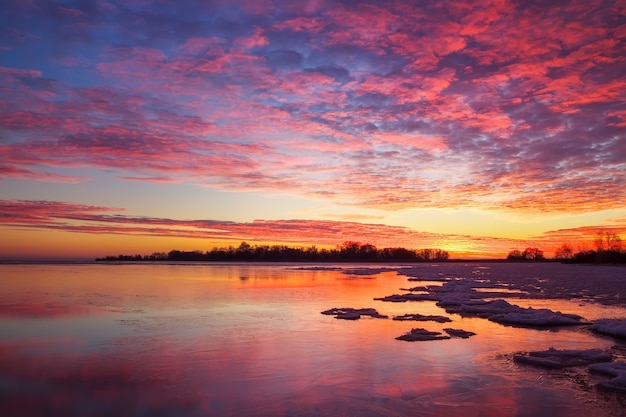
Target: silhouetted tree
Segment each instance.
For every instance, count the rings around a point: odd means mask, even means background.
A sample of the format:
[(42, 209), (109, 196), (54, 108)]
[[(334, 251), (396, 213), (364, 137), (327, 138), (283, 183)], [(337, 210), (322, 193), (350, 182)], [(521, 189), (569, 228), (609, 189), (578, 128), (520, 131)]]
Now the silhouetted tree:
[(555, 258), (566, 262), (579, 263), (594, 263), (598, 264), (609, 263), (626, 263), (626, 252), (623, 248), (622, 240), (620, 236), (614, 233), (606, 231), (605, 232), (599, 231), (593, 241), (596, 250), (587, 249), (584, 243), (577, 253), (573, 253), (570, 246), (565, 244), (555, 252)]
[(545, 259), (544, 254), (545, 253), (537, 248), (526, 248), (524, 251), (524, 255), (525, 259), (530, 260), (543, 260)]
[(574, 254), (574, 252), (571, 246), (567, 244), (563, 244), (560, 248), (555, 251), (555, 259), (563, 261), (567, 261), (572, 259)]
[(380, 259), (387, 261), (412, 262), (418, 260), (417, 256), (416, 251), (411, 250), (399, 247), (400, 248), (386, 248), (382, 250), (380, 255)]
[(582, 250), (573, 255), (571, 261), (575, 263), (595, 263), (597, 258), (597, 252), (593, 250)]
[(437, 249), (427, 248), (425, 249), (421, 249), (416, 251), (416, 256), (418, 260), (427, 261), (440, 261), (447, 260), (449, 255), (448, 252)]
[(598, 252), (605, 251), (622, 251), (622, 243), (621, 238), (617, 234), (606, 231), (607, 232), (599, 232), (594, 242), (594, 243)]
[(519, 250), (513, 250), (509, 252), (507, 256), (507, 260), (523, 260), (525, 259), (523, 253)]
[(528, 247), (523, 252), (518, 250), (514, 250), (510, 251), (507, 257), (507, 260), (519, 260), (534, 261), (538, 261), (545, 260), (544, 252), (537, 248), (532, 248)]
[(343, 257), (354, 259), (359, 252), (359, 249), (361, 245), (359, 242), (350, 241), (346, 241), (340, 246), (338, 248)]

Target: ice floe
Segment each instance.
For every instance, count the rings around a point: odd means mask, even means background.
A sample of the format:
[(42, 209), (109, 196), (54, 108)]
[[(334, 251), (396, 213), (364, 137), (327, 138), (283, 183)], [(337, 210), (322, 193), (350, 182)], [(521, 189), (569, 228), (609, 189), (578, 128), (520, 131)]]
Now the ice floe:
[(418, 287), (410, 290), (425, 291), (420, 293), (395, 294), (374, 299), (377, 300), (391, 302), (422, 301), (436, 301), (437, 305), (443, 308), (449, 313), (455, 313), (465, 316), (483, 317), (502, 324), (535, 327), (543, 327), (586, 324), (581, 316), (544, 309), (524, 308), (510, 303), (504, 299), (485, 300), (485, 292), (476, 291), (475, 288), (491, 288), (488, 283), (478, 283), (471, 281), (452, 280), (441, 286)]
[(400, 289), (404, 291), (415, 292), (419, 292), (417, 291), (423, 292), (427, 292), (430, 290), (430, 286), (417, 286), (419, 287), (406, 288), (402, 288)]
[(496, 314), (503, 314), (521, 310), (523, 308), (511, 304), (505, 300), (501, 299), (487, 301), (485, 300), (473, 300), (472, 302), (464, 303), (463, 302), (457, 303), (451, 303), (449, 300), (448, 303), (443, 305), (447, 311), (468, 316), (475, 316), (484, 318), (488, 318)]
[(397, 340), (410, 341), (410, 342), (417, 341), (422, 341), (441, 340), (450, 339), (450, 336), (442, 334), (441, 332), (431, 331), (421, 328), (414, 328), (409, 332), (403, 335), (396, 337)]
[(574, 325), (585, 324), (582, 317), (574, 314), (568, 314), (543, 308), (541, 309), (535, 309), (531, 307), (525, 308), (511, 304), (505, 300), (499, 299), (483, 302), (475, 302), (471, 304), (461, 304), (458, 308), (451, 310), (462, 315), (466, 315), (482, 317), (498, 323), (504, 324), (535, 327)]
[(601, 381), (595, 385), (599, 388), (622, 391), (626, 391), (626, 363), (619, 361), (621, 362), (611, 362), (594, 364), (589, 367), (590, 372), (609, 376), (613, 378), (606, 381)]
[(528, 308), (518, 312), (510, 312), (492, 315), (488, 317), (489, 320), (503, 324), (523, 326), (536, 327), (564, 326), (585, 324), (580, 316), (573, 314), (567, 314), (557, 311), (555, 312), (548, 309), (538, 309)]
[(437, 301), (438, 299), (437, 295), (425, 294), (417, 294), (410, 293), (406, 294), (395, 294), (383, 297), (374, 298), (374, 300), (384, 301), (389, 302), (395, 302), (418, 301)]
[(426, 276), (422, 275), (420, 276), (414, 277), (410, 277), (409, 276), (408, 281), (425, 281), (442, 282), (446, 282), (451, 280), (451, 278), (443, 276)]
[(321, 312), (321, 314), (328, 315), (334, 315), (336, 319), (353, 320), (357, 320), (361, 318), (361, 316), (369, 316), (375, 318), (381, 318), (385, 319), (389, 316), (380, 314), (376, 309), (372, 308), (360, 308), (362, 309), (351, 308), (334, 308), (327, 310)]
[(595, 332), (616, 337), (622, 338), (626, 338), (626, 319), (597, 319), (590, 328)]
[(452, 337), (467, 338), (468, 338), (477, 334), (475, 333), (470, 331), (466, 331), (461, 329), (447, 328), (442, 329)]
[(518, 363), (528, 364), (551, 369), (559, 369), (580, 366), (584, 366), (600, 362), (609, 362), (613, 359), (612, 355), (601, 350), (592, 349), (586, 350), (559, 350), (552, 348), (544, 351), (537, 351), (515, 354), (513, 360)]
[[(501, 293), (492, 293), (479, 292), (474, 289), (478, 287), (486, 289), (485, 284), (477, 283), (472, 281), (452, 280), (441, 285), (423, 286), (405, 289), (404, 290), (410, 292), (403, 294), (395, 294), (374, 299), (377, 300), (394, 302), (417, 301), (437, 301), (440, 306), (445, 307), (449, 306), (452, 307), (466, 304), (483, 303), (485, 298), (487, 298), (491, 295), (501, 295)], [(414, 291), (422, 292), (415, 295)]]
[(416, 313), (414, 314), (406, 314), (399, 316), (394, 316), (392, 320), (401, 321), (433, 321), (441, 323), (449, 322), (453, 321), (451, 319), (445, 316), (433, 315), (424, 315)]

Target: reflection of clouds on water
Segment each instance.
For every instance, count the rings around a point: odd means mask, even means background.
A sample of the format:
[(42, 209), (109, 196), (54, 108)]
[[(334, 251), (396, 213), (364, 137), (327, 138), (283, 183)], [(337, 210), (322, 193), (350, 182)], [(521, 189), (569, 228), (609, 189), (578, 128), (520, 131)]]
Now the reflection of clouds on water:
[(130, 416), (140, 414), (145, 410), (153, 410), (155, 414), (167, 415), (179, 413), (183, 410), (192, 410), (199, 407), (202, 401), (196, 393), (183, 391), (176, 389), (172, 379), (166, 375), (155, 374), (142, 376), (142, 368), (146, 361), (154, 360), (161, 361), (163, 357), (144, 358), (140, 361), (132, 357), (109, 353), (103, 354), (95, 352), (83, 355), (56, 353), (42, 353), (41, 345), (35, 348), (27, 342), (18, 344), (3, 344), (0, 350), (0, 366), (3, 370), (3, 378), (11, 380), (10, 397), (0, 402), (0, 414), (8, 416), (23, 416), (42, 415), (55, 416), (90, 415), (125, 415)]

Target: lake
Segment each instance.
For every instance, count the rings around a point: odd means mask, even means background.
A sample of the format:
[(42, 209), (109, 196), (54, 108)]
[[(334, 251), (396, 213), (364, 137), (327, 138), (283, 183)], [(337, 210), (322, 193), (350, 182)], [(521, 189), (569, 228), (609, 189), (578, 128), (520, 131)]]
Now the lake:
[[(593, 386), (600, 378), (589, 374), (584, 367), (550, 371), (513, 362), (512, 354), (551, 348), (626, 351), (625, 342), (594, 334), (584, 325), (540, 330), (502, 325), (485, 319), (446, 313), (432, 301), (393, 303), (372, 300), (417, 285), (432, 285), (433, 281), (409, 282), (407, 276), (392, 270), (359, 271), (377, 265), (205, 264), (130, 263), (126, 264), (0, 264), (0, 415), (5, 416), (503, 416), (624, 416), (625, 394), (600, 391)], [(454, 263), (412, 265), (413, 276), (471, 280), (477, 282), (535, 280), (560, 289), (559, 280), (573, 283), (590, 276), (624, 277), (625, 268), (552, 264)], [(589, 320), (606, 317), (626, 318), (624, 305), (605, 306), (596, 302), (594, 288), (580, 290), (580, 299), (515, 299), (515, 291), (500, 290), (509, 302), (578, 314)], [(446, 315), (452, 323), (398, 321), (365, 317), (350, 322), (319, 313), (334, 307), (374, 308), (390, 317), (403, 314)], [(477, 333), (467, 339), (408, 342), (394, 339), (416, 327), (439, 331), (449, 326)]]

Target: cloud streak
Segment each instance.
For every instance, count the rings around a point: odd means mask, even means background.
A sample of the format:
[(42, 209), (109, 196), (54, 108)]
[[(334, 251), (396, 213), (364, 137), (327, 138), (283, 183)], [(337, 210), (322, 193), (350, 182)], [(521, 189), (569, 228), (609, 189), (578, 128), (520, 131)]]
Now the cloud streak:
[(135, 216), (124, 214), (122, 209), (83, 205), (65, 202), (47, 201), (0, 200), (0, 226), (11, 229), (56, 231), (99, 235), (144, 236), (170, 238), (200, 239), (224, 242), (223, 246), (238, 245), (240, 241), (280, 243), (278, 244), (335, 246), (347, 241), (357, 241), (374, 244), (379, 247), (396, 247), (417, 248), (436, 247), (451, 251), (454, 256), (501, 256), (513, 249), (538, 246), (550, 253), (564, 243), (575, 243), (590, 246), (599, 232), (626, 233), (626, 218), (615, 219), (610, 225), (592, 226), (550, 231), (528, 240), (443, 234), (422, 232), (404, 227), (381, 224), (344, 221), (294, 219), (284, 220), (256, 220), (249, 222), (224, 221), (205, 219), (194, 219), (188, 220)]
[(0, 221), (3, 225), (16, 228), (44, 229), (97, 234), (117, 234), (214, 239), (232, 242), (240, 240), (329, 245), (333, 246), (347, 240), (358, 240), (363, 239), (383, 245), (394, 246), (411, 242), (431, 242), (436, 239), (441, 239), (442, 235), (416, 232), (406, 228), (375, 224), (367, 224), (351, 222), (307, 220), (256, 220), (252, 222), (240, 222), (209, 220), (181, 220), (123, 215), (119, 209), (51, 201), (32, 201), (0, 200)]

